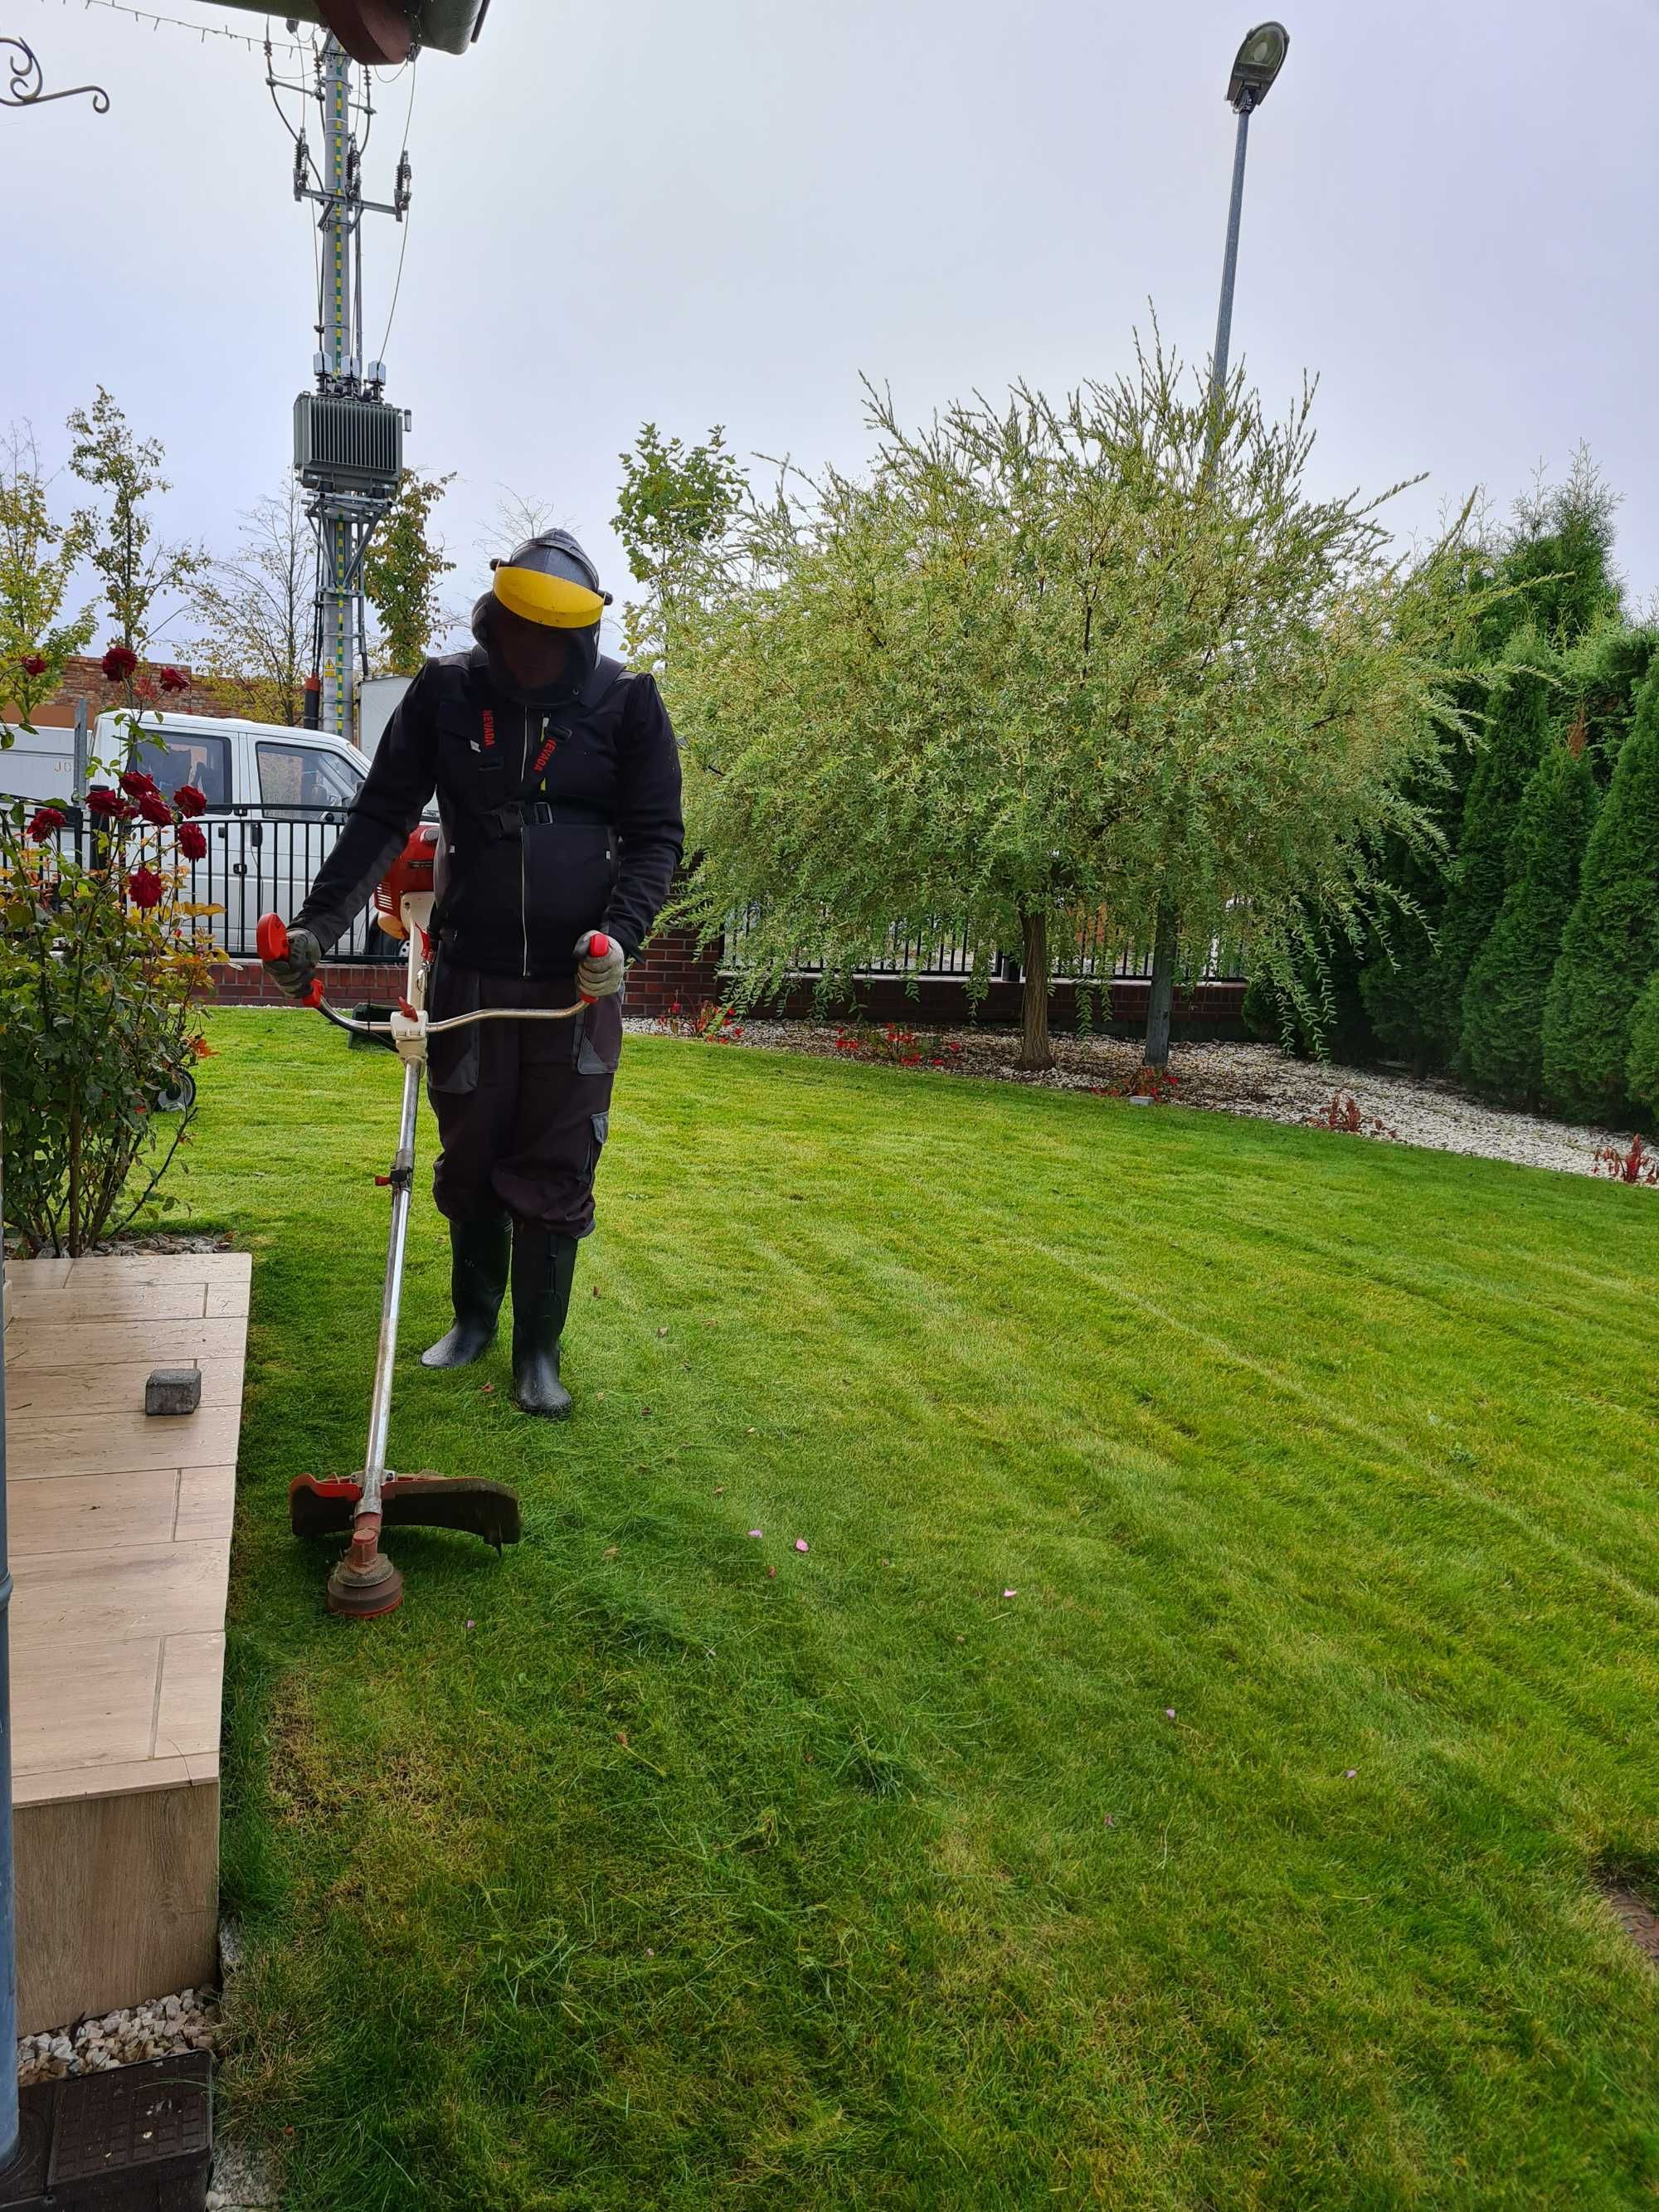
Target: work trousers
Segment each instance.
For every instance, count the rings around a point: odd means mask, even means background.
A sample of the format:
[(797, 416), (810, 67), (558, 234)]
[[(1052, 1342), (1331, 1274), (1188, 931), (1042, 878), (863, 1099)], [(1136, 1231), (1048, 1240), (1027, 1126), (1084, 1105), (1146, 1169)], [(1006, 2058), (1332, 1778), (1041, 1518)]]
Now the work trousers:
[[(621, 996), (617, 994), (564, 1020), (491, 1019), (430, 1039), (427, 1083), (442, 1146), (434, 1166), (434, 1196), (440, 1212), (457, 1222), (508, 1212), (515, 1219), (552, 1233), (585, 1238), (594, 1226), (594, 1178), (608, 1133), (610, 1102), (622, 1041)], [(551, 1008), (576, 1002), (574, 981), (492, 975), (456, 967), (441, 950), (433, 974), (428, 1004), (434, 1021), (479, 1008)]]

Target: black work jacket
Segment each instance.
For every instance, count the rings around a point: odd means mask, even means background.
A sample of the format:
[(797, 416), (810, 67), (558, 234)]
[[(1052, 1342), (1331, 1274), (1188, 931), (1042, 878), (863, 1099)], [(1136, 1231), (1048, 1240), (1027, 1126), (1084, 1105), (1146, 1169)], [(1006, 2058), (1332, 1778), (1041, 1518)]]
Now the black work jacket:
[(328, 947), (349, 925), (436, 793), (443, 834), (443, 884), (436, 916), (442, 944), (459, 964), (493, 974), (563, 978), (574, 974), (576, 939), (596, 927), (613, 935), (634, 958), (665, 897), (684, 845), (678, 747), (653, 680), (603, 658), (580, 692), (547, 708), (526, 708), (502, 696), (491, 682), (486, 653), (477, 647), (427, 662), (395, 712), (340, 836), (295, 919)]

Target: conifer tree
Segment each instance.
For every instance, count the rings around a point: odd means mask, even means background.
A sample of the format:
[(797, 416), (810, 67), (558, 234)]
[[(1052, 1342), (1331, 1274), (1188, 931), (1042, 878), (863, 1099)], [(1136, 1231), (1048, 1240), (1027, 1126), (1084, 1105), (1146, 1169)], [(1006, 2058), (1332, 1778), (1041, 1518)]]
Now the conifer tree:
[(1583, 858), (1593, 823), (1596, 794), (1586, 750), (1586, 730), (1581, 716), (1565, 737), (1552, 741), (1524, 790), (1507, 858), (1507, 889), (1496, 922), (1472, 965), (1463, 996), (1459, 1066), (1477, 1087), (1505, 1097), (1532, 1103), (1541, 1082), (1543, 1013), (1549, 985), (1577, 896)]
[(1543, 1089), (1547, 1097), (1561, 1110), (1583, 1120), (1618, 1111), (1623, 1101), (1636, 1006), (1659, 959), (1655, 917), (1659, 915), (1659, 668), (1654, 669), (1643, 686), (1635, 718), (1587, 848), (1578, 898), (1569, 921), (1546, 1004), (1542, 1042)]
[(1626, 1063), (1626, 1089), (1631, 1100), (1650, 1116), (1659, 1115), (1659, 969), (1656, 969), (1638, 1001), (1632, 1024), (1631, 1044)]
[(1508, 668), (1491, 696), (1486, 746), (1478, 762), (1465, 800), (1431, 980), (1451, 1042), (1461, 1031), (1464, 988), (1473, 966), (1497, 919), (1507, 887), (1509, 849), (1524, 790), (1547, 746), (1559, 703), (1559, 659), (1535, 630), (1528, 629), (1510, 641)]

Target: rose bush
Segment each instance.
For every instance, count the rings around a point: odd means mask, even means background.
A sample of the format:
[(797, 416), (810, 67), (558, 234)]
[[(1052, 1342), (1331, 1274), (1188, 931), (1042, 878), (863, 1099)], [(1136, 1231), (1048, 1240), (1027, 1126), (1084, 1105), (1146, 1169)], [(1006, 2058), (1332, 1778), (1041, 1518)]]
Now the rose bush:
[[(0, 1112), (3, 1117), (4, 1219), (30, 1253), (79, 1254), (126, 1225), (148, 1203), (173, 1204), (157, 1188), (187, 1136), (193, 1109), (157, 1114), (158, 1102), (194, 1093), (186, 1079), (202, 1049), (198, 1005), (208, 968), (198, 924), (213, 912), (181, 898), (185, 864), (204, 854), (204, 835), (189, 817), (202, 811), (199, 792), (170, 803), (149, 776), (130, 769), (88, 790), (82, 828), (71, 843), (68, 804), (0, 805)], [(124, 716), (131, 749), (138, 740), (142, 714)], [(105, 663), (119, 661), (127, 649), (112, 647)]]

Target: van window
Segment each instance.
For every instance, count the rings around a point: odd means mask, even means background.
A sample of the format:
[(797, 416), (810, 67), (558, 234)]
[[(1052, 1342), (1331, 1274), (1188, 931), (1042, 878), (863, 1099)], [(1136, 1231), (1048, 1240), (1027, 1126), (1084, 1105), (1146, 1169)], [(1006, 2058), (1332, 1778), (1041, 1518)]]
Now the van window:
[(299, 744), (261, 743), (256, 745), (261, 804), (264, 808), (337, 809), (349, 806), (356, 797), (361, 780), (345, 763), (319, 748)]
[(191, 784), (203, 792), (210, 811), (228, 811), (230, 803), (229, 739), (220, 734), (188, 732), (173, 726), (153, 734), (147, 731), (137, 750), (137, 765), (152, 775), (162, 791), (171, 797), (182, 785)]

